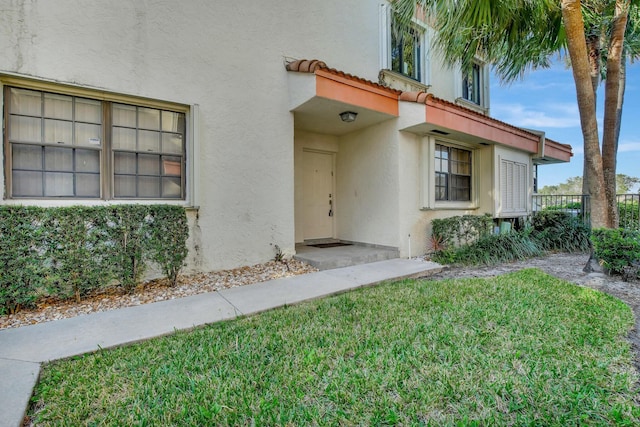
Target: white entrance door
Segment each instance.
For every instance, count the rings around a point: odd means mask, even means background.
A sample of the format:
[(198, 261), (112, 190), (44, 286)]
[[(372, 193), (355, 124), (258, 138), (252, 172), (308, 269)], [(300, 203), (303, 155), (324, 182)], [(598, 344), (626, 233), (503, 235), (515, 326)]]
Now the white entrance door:
[(324, 152), (304, 151), (303, 156), (304, 171), (303, 178), (303, 201), (304, 227), (303, 231), (305, 240), (327, 238), (332, 238), (334, 225), (333, 218), (333, 212), (335, 197), (333, 185), (333, 154)]

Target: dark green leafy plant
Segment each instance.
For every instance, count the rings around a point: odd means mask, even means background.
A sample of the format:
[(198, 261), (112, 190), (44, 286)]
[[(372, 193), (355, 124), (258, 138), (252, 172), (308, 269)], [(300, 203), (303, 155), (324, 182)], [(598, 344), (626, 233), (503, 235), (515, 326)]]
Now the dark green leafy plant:
[(160, 265), (164, 274), (174, 283), (187, 255), (186, 241), (188, 232), (184, 208), (170, 206), (119, 205), (115, 206), (50, 208), (14, 206), (0, 206), (0, 262), (3, 267), (0, 271), (0, 314), (15, 312), (19, 308), (31, 305), (41, 296), (48, 295), (63, 299), (74, 297), (78, 300), (93, 290), (109, 286), (118, 285), (131, 292), (137, 285), (149, 259)]
[(469, 244), (492, 232), (493, 225), (493, 221), (490, 215), (486, 214), (481, 216), (471, 215), (456, 216), (442, 219), (434, 219), (432, 222), (432, 234), (431, 241), (437, 241), (440, 246), (449, 247)]
[(590, 232), (589, 227), (578, 218), (567, 212), (550, 210), (544, 210), (535, 213), (531, 222), (532, 230), (531, 234), (536, 243), (542, 250), (549, 251), (578, 252), (589, 250), (589, 238)]
[(640, 260), (640, 231), (621, 229), (597, 229), (592, 231), (592, 239), (595, 257), (599, 260), (605, 269), (612, 274), (622, 274), (626, 268), (635, 266)]
[[(488, 233), (480, 234), (478, 238), (462, 245), (440, 245), (440, 250), (435, 250), (432, 258), (437, 262), (444, 264), (475, 265), (483, 264), (487, 265), (524, 259), (541, 255), (546, 251), (564, 251), (568, 252), (585, 251), (589, 248), (589, 228), (584, 223), (567, 212), (548, 210), (539, 212), (533, 217), (530, 225), (521, 225), (521, 230), (495, 235)], [(461, 236), (466, 237), (464, 233), (457, 233), (458, 227), (465, 222), (459, 218), (450, 221), (442, 220), (433, 220), (434, 230), (432, 240), (438, 237), (447, 230), (450, 236), (448, 241), (457, 241)], [(489, 216), (479, 217), (488, 222), (475, 229), (487, 230), (492, 223)]]
[(116, 278), (124, 289), (130, 292), (135, 289), (146, 267), (143, 261), (146, 233), (146, 223), (148, 215), (148, 207), (143, 205), (120, 205), (111, 207), (111, 221), (108, 225), (114, 252), (112, 270)]
[(99, 226), (105, 224), (105, 209), (98, 207), (69, 207), (46, 210), (45, 221), (42, 232), (46, 234), (47, 256), (51, 262), (51, 278), (49, 282), (49, 289), (55, 295), (63, 299), (74, 295), (76, 301), (80, 301), (81, 297), (94, 290), (105, 287), (109, 284), (110, 275), (104, 273), (108, 266), (107, 234), (104, 227)]
[(184, 264), (188, 251), (186, 244), (188, 236), (188, 227), (186, 214), (183, 208), (177, 206), (163, 205), (155, 205), (150, 207), (145, 225), (147, 229), (148, 239), (146, 239), (146, 250), (149, 254), (149, 258), (160, 266), (164, 275), (169, 279), (173, 286), (177, 283), (178, 274)]
[(433, 258), (436, 262), (448, 264), (469, 265), (490, 265), (498, 263), (524, 259), (541, 255), (542, 251), (538, 247), (533, 240), (530, 239), (527, 232), (513, 232), (498, 234), (491, 234), (483, 236), (474, 242), (452, 250), (446, 250), (435, 254)]
[(0, 266), (0, 314), (14, 313), (22, 307), (32, 306), (37, 297), (39, 292), (44, 288), (43, 283), (46, 277), (43, 253), (44, 254), (42, 230), (40, 226), (42, 209), (37, 207), (5, 206), (0, 211)]
[(628, 202), (624, 202), (618, 203), (619, 215), (619, 227), (631, 230), (640, 230), (640, 203), (637, 201), (630, 201)]

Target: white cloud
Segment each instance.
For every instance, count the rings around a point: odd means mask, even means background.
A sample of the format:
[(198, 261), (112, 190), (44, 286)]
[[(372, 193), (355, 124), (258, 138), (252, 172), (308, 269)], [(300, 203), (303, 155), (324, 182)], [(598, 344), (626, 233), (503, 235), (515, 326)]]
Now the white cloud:
[(631, 152), (640, 151), (640, 142), (630, 141), (628, 142), (620, 142), (618, 148), (618, 152)]
[(492, 116), (511, 124), (522, 127), (538, 129), (555, 128), (571, 128), (580, 126), (579, 113), (576, 103), (548, 103), (541, 106), (528, 106), (518, 103), (499, 103), (492, 106)]

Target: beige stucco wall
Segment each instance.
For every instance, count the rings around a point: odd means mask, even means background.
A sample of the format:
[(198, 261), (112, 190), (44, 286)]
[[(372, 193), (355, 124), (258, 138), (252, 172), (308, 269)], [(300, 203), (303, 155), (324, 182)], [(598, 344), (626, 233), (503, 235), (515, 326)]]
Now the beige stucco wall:
[(338, 187), (336, 212), (338, 237), (345, 240), (394, 247), (398, 246), (397, 230), (399, 221), (398, 200), (399, 179), (398, 174), (398, 133), (396, 120), (389, 120), (361, 131), (351, 133), (339, 138), (339, 154), (337, 158), (337, 183)]

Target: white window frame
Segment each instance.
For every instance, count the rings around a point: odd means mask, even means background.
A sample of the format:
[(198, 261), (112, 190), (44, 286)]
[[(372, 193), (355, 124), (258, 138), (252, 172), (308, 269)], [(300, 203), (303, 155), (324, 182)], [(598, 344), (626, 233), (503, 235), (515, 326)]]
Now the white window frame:
[[(24, 77), (20, 75), (6, 74), (0, 76), (0, 99), (3, 105), (3, 119), (7, 107), (4, 96), (5, 86), (89, 99), (105, 102), (126, 104), (163, 110), (173, 111), (185, 114), (184, 168), (182, 181), (183, 189), (183, 198), (114, 198), (102, 191), (101, 197), (97, 198), (65, 197), (29, 197), (12, 198), (9, 186), (11, 181), (6, 178), (11, 174), (10, 163), (5, 159), (8, 142), (4, 138), (9, 136), (3, 131), (3, 141), (1, 153), (0, 171), (0, 185), (3, 190), (2, 204), (15, 204), (45, 206), (67, 206), (80, 204), (85, 205), (116, 204), (134, 203), (147, 204), (160, 203), (178, 205), (189, 207), (198, 207), (198, 192), (197, 179), (199, 168), (197, 147), (195, 143), (199, 133), (199, 110), (198, 105), (189, 105), (128, 95), (107, 92), (101, 90)], [(102, 164), (100, 169), (101, 181), (106, 180), (113, 181), (113, 174), (106, 172)], [(103, 156), (112, 156), (113, 151), (103, 152)], [(8, 124), (3, 123), (3, 130)], [(102, 182), (101, 189), (105, 189)]]
[(460, 67), (455, 67), (454, 77), (455, 87), (455, 91), (454, 91), (457, 103), (469, 108), (477, 110), (483, 113), (487, 114), (490, 106), (490, 89), (490, 78), (487, 65), (483, 62), (477, 59), (475, 63), (479, 68), (479, 73), (480, 87), (478, 88), (479, 92), (480, 102), (478, 103), (474, 102), (463, 97), (464, 77)]
[[(421, 145), (421, 193), (420, 198), (421, 210), (469, 210), (478, 208), (478, 198), (479, 174), (478, 170), (480, 149), (471, 145), (431, 135), (428, 135), (423, 138)], [(471, 152), (471, 178), (470, 201), (446, 201), (436, 200), (435, 193), (436, 177), (435, 158), (436, 144), (464, 150)]]
[(428, 86), (430, 83), (430, 68), (429, 37), (428, 26), (414, 17), (413, 22), (414, 28), (420, 33), (419, 40), (422, 54), (420, 58), (420, 63), (421, 75), (419, 81), (407, 75), (392, 70), (392, 48), (391, 43), (392, 39), (391, 32), (391, 26), (393, 18), (393, 10), (391, 5), (385, 2), (381, 4), (380, 13), (380, 69), (392, 73), (402, 78)]

